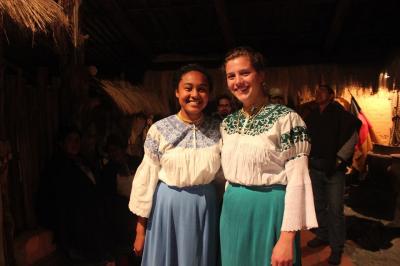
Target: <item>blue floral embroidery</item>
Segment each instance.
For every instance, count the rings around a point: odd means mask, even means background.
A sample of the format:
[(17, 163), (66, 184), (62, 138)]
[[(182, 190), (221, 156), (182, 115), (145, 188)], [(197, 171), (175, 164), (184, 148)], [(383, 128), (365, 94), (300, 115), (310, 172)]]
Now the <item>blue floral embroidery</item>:
[(161, 153), (159, 150), (159, 142), (151, 137), (150, 135), (147, 135), (146, 139), (144, 143), (144, 148), (150, 152), (150, 156), (158, 159), (161, 157)]
[(194, 136), (193, 132), (195, 129), (196, 139), (196, 148), (202, 148), (207, 147), (217, 144), (220, 138), (219, 123), (216, 119), (206, 118), (204, 122), (200, 125), (194, 129), (194, 126), (186, 124), (180, 120), (176, 115), (173, 115), (168, 117), (157, 122), (155, 125), (160, 133), (168, 143), (175, 147), (194, 148), (193, 140)]

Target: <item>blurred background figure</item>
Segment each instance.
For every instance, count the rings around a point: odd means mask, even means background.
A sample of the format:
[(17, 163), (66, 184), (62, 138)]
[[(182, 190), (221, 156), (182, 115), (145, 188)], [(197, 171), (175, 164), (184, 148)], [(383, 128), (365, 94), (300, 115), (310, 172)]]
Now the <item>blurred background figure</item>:
[(232, 113), (233, 109), (233, 105), (231, 97), (225, 94), (223, 94), (218, 97), (216, 101), (217, 109), (216, 107), (217, 111), (211, 115), (214, 117), (222, 121), (226, 116)]
[(133, 177), (142, 158), (128, 155), (126, 151), (127, 143), (121, 140), (118, 135), (109, 135), (106, 142), (105, 150), (108, 156), (108, 162), (103, 168), (98, 182), (101, 191), (105, 199), (105, 206), (107, 223), (109, 227), (114, 257), (118, 266), (136, 265), (140, 264), (137, 258), (133, 254), (131, 244), (135, 237), (135, 231), (136, 215), (130, 212), (128, 205), (128, 199), (130, 194)]
[(277, 88), (272, 88), (268, 89), (268, 94), (269, 102), (273, 104), (278, 104), (285, 105), (285, 99), (284, 94), (282, 90), (283, 89)]
[(148, 121), (148, 120), (147, 116), (143, 113), (138, 113), (133, 116), (131, 122), (131, 132), (130, 136), (128, 140), (127, 153), (132, 156), (136, 156), (143, 157), (144, 153), (144, 149), (143, 148), (145, 136), (144, 134)]
[(53, 230), (57, 247), (61, 252), (65, 254), (72, 264), (114, 265), (110, 247), (109, 228), (106, 222), (104, 199), (99, 189), (97, 176), (86, 161), (81, 157), (81, 134), (77, 127), (71, 126), (61, 128), (58, 138), (59, 150), (54, 156), (41, 180), (38, 196), (38, 216), (41, 225), (45, 227)]

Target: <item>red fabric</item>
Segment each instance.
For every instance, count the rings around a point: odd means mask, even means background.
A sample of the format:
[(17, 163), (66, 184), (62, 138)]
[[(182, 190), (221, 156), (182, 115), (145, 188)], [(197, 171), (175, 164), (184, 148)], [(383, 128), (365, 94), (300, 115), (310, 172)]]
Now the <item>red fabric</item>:
[(354, 97), (351, 97), (351, 103), (350, 112), (358, 118), (362, 123), (359, 132), (359, 139), (356, 145), (354, 154), (353, 159), (352, 167), (356, 169), (360, 172), (365, 172), (365, 163), (368, 151), (372, 150), (372, 141), (377, 139), (376, 138), (371, 125), (365, 115), (364, 115)]

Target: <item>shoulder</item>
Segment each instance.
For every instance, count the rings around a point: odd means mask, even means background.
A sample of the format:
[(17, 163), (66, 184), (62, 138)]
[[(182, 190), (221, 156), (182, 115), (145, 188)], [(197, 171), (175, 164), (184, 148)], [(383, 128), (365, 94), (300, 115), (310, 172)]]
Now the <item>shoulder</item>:
[(164, 125), (172, 123), (175, 119), (176, 121), (176, 115), (174, 114), (175, 115), (171, 115), (160, 120), (159, 120), (152, 125), (151, 127), (160, 128), (158, 127), (163, 127)]
[(269, 124), (274, 124), (280, 121), (291, 120), (296, 119), (301, 119), (299, 115), (292, 109), (286, 106), (278, 104), (270, 104), (263, 110), (260, 116), (264, 120)]
[(285, 116), (291, 113), (295, 113), (295, 111), (288, 107), (283, 105), (277, 104), (270, 104), (262, 111), (262, 115), (266, 116), (270, 116), (277, 117), (277, 118)]
[(234, 112), (225, 117), (222, 121), (222, 123), (228, 123), (236, 119), (237, 119), (237, 118), (239, 114), (240, 110), (238, 110)]
[(152, 125), (151, 126), (148, 133), (153, 134), (161, 134), (163, 135), (168, 134), (177, 130), (182, 130), (182, 124), (179, 120), (175, 114), (174, 114), (160, 120), (156, 122)]
[(337, 101), (332, 101), (326, 108), (326, 109), (328, 112), (332, 112), (338, 114), (342, 114), (347, 113), (347, 112), (340, 103), (336, 102)]

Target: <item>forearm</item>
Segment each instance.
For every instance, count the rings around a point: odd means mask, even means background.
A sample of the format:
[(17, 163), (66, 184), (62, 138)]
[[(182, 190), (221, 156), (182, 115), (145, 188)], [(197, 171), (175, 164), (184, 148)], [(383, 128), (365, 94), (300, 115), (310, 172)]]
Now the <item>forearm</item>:
[(295, 239), (296, 233), (295, 231), (281, 231), (281, 232), (279, 240), (280, 241), (287, 243), (293, 243), (294, 239)]
[(138, 216), (137, 218), (136, 229), (136, 233), (138, 234), (142, 234), (144, 235), (146, 231), (147, 225), (147, 218)]
[(296, 232), (294, 231), (281, 231), (281, 233), (279, 239), (275, 245), (272, 252), (271, 261), (271, 265), (277, 266), (278, 265), (291, 265), (293, 264), (294, 248), (294, 240)]
[(145, 239), (147, 222), (147, 218), (142, 217), (138, 216), (136, 226), (136, 237), (133, 245), (133, 249), (135, 253), (137, 256), (141, 256), (143, 252)]

